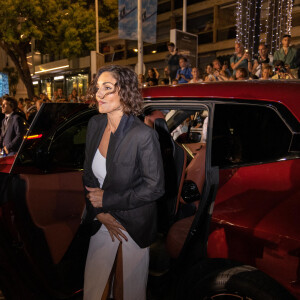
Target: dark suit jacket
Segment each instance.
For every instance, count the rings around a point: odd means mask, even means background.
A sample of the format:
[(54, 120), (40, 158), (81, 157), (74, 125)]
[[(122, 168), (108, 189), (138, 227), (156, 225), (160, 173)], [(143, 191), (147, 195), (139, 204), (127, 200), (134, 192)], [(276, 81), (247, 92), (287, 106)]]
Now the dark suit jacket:
[(4, 120), (3, 118), (1, 128), (0, 142), (0, 146), (1, 150), (5, 145), (8, 150), (10, 155), (11, 154), (15, 154), (18, 150), (22, 142), (25, 131), (24, 119), (21, 118), (18, 114), (14, 113), (13, 113), (11, 117), (9, 118), (6, 130), (4, 130)]
[[(164, 181), (163, 166), (158, 138), (155, 131), (140, 121), (137, 117), (130, 115), (124, 115), (115, 133), (111, 135), (107, 153), (106, 164), (107, 173), (102, 188), (104, 190), (103, 199), (103, 208), (94, 208), (86, 197), (86, 205), (87, 213), (85, 219), (86, 222), (91, 222), (99, 212), (108, 212), (116, 218), (126, 229), (130, 235), (140, 247), (147, 247), (155, 240), (157, 223), (156, 200), (164, 194)], [(90, 187), (99, 187), (99, 183), (92, 170), (92, 163), (96, 152), (100, 143), (104, 130), (107, 124), (107, 115), (96, 115), (89, 122), (87, 133), (85, 158), (83, 180), (84, 185)]]

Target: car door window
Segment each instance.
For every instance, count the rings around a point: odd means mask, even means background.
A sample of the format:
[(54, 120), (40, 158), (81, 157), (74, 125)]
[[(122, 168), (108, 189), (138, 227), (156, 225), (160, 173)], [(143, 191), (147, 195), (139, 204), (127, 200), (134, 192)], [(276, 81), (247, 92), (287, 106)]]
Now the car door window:
[(167, 124), (170, 134), (174, 140), (186, 150), (188, 157), (188, 163), (192, 160), (197, 153), (201, 146), (206, 143), (207, 133), (208, 113), (208, 109), (188, 110), (179, 109), (163, 110), (156, 110), (152, 108), (145, 111), (145, 123), (154, 129), (155, 125), (155, 119), (159, 118), (163, 118), (166, 120)]
[(85, 120), (84, 122), (77, 124), (72, 125), (64, 130), (54, 138), (50, 148), (50, 154), (52, 158), (52, 162), (57, 168), (70, 169), (78, 168), (82, 169), (83, 167), (85, 148), (85, 140), (87, 128), (88, 120)]
[(288, 155), (289, 146), (291, 142), (292, 134), (278, 113), (272, 108), (267, 106), (228, 104), (215, 104), (212, 144), (212, 166), (229, 167), (244, 164), (255, 164), (263, 162), (274, 161), (284, 158)]

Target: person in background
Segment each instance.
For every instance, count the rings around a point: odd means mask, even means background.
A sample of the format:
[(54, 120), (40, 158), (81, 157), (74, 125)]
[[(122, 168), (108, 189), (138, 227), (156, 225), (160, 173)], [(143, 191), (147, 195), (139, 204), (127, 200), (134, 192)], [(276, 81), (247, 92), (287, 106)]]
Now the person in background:
[(217, 81), (227, 81), (228, 79), (227, 77), (222, 75), (223, 74), (222, 71), (222, 66), (220, 61), (218, 60), (220, 59), (214, 59), (212, 64), (213, 66), (213, 74)]
[(28, 122), (31, 124), (31, 123), (33, 120), (37, 112), (37, 108), (36, 104), (39, 99), (36, 95), (34, 96), (33, 97), (33, 101), (32, 105), (28, 108), (26, 113)]
[(172, 82), (172, 85), (177, 85), (178, 84), (178, 80), (176, 79), (175, 78)]
[(138, 80), (139, 88), (145, 87), (148, 86), (146, 82), (145, 84), (145, 76), (143, 74), (139, 74), (138, 76)]
[(52, 102), (56, 102), (57, 100), (58, 94), (56, 90), (55, 92), (54, 90), (53, 95), (51, 99)]
[(248, 73), (246, 69), (244, 68), (238, 68), (237, 67), (235, 76), (236, 80), (247, 80), (248, 78)]
[(169, 53), (166, 58), (166, 62), (169, 70), (170, 82), (171, 82), (176, 78), (177, 72), (180, 66), (179, 65), (179, 58), (180, 58), (177, 52), (177, 50), (174, 43), (170, 42), (167, 44)]
[(196, 83), (203, 82), (203, 81), (200, 77), (200, 72), (198, 68), (197, 67), (193, 67), (195, 68), (192, 68), (192, 73), (191, 71), (192, 77), (192, 79), (188, 82), (191, 83)]
[(16, 113), (20, 116), (25, 120), (28, 118), (26, 118), (25, 109), (24, 100), (23, 98), (19, 98), (18, 102), (18, 106), (16, 110), (15, 109), (15, 113)]
[(26, 109), (25, 105), (26, 105), (24, 98), (19, 98), (18, 103), (18, 108), (22, 111), (24, 112), (25, 115), (25, 109)]
[(159, 73), (156, 68), (153, 67), (153, 68), (148, 69), (148, 78), (147, 76), (146, 81), (150, 87), (151, 86), (158, 85)]
[(171, 78), (170, 75), (169, 66), (166, 66), (164, 69), (164, 78), (161, 79), (164, 80), (165, 84), (168, 85), (169, 85), (171, 81), (170, 82)]
[(297, 63), (297, 49), (291, 46), (290, 45), (291, 39), (291, 35), (287, 34), (284, 34), (282, 40), (282, 48), (281, 48), (274, 53), (274, 61), (281, 61), (283, 62), (286, 69), (289, 69), (294, 78), (298, 78), (298, 70), (299, 66)]
[(272, 72), (272, 67), (269, 65), (264, 65), (262, 68), (262, 73), (260, 78), (258, 79), (263, 80), (269, 80), (270, 78), (270, 76)]
[(121, 266), (123, 275), (114, 277), (114, 286), (122, 277), (123, 285), (122, 295), (114, 295), (114, 299), (135, 300), (146, 300), (146, 288), (148, 276), (149, 254), (149, 246), (156, 240), (157, 222), (156, 202), (164, 193), (164, 179), (162, 158), (157, 132), (143, 123), (137, 116), (141, 114), (143, 106), (143, 99), (139, 88), (136, 74), (131, 69), (121, 66), (113, 65), (100, 68), (90, 88), (90, 93), (98, 105), (99, 114), (91, 118), (88, 124), (83, 179), (84, 188), (86, 197), (86, 213), (83, 221), (88, 223), (95, 222), (99, 227), (95, 234), (91, 237), (87, 257), (84, 278), (84, 300), (95, 300), (106, 299), (103, 294), (119, 250), (122, 258)]
[(255, 56), (253, 65), (252, 70), (252, 74), (253, 74), (258, 78), (260, 78), (262, 76), (262, 72), (263, 66), (267, 64), (271, 66), (273, 65), (273, 57), (269, 52), (268, 46), (264, 43), (260, 43), (259, 46), (258, 51), (258, 55)]
[(17, 114), (16, 113), (18, 106), (17, 100), (11, 97), (7, 97), (3, 100), (1, 109), (5, 117), (2, 121), (1, 127), (0, 142), (0, 150), (3, 155), (12, 155), (16, 154), (22, 142), (24, 134), (26, 129), (25, 127), (25, 123), (24, 119)]
[(222, 68), (220, 72), (220, 74), (224, 77), (228, 79), (226, 80), (229, 80), (231, 76), (231, 73), (229, 69), (229, 65), (228, 61), (224, 61), (223, 66), (222, 64)]
[(177, 70), (176, 79), (177, 79), (179, 84), (186, 83), (188, 83), (191, 78), (192, 78), (191, 70), (192, 69), (187, 66), (187, 61), (186, 57), (182, 57), (184, 56), (180, 57), (179, 62), (180, 69)]
[(205, 82), (214, 81), (216, 81), (217, 80), (213, 73), (213, 68), (212, 64), (207, 64), (205, 68), (205, 72), (204, 79)]
[(77, 103), (79, 102), (79, 98), (77, 92), (78, 91), (74, 88), (68, 98), (68, 101), (71, 103)]
[(40, 101), (47, 103), (51, 102), (48, 97), (46, 93), (42, 93), (41, 95), (40, 93), (40, 99), (38, 100), (42, 100)]
[(252, 66), (249, 54), (247, 48), (245, 51), (242, 43), (235, 43), (235, 54), (231, 56), (230, 60), (230, 64), (233, 71), (233, 76), (235, 75), (237, 68), (242, 68), (246, 69), (247, 72), (251, 72), (252, 70)]
[(294, 75), (291, 72), (290, 68), (286, 65), (285, 65), (283, 61), (277, 60), (278, 61), (274, 61), (274, 65), (275, 71), (276, 74), (271, 78), (273, 79), (295, 79)]
[(56, 102), (65, 102), (66, 100), (64, 95), (63, 94), (63, 90), (60, 88), (58, 88), (57, 91), (57, 95)]
[(159, 85), (168, 85), (168, 82), (167, 84), (166, 79), (162, 79), (159, 81)]

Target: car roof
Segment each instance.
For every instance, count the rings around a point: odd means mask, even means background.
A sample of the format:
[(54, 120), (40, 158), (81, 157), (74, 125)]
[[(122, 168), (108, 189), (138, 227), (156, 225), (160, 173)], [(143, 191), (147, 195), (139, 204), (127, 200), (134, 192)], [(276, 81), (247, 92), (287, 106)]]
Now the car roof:
[(144, 88), (142, 92), (145, 100), (150, 99), (163, 99), (182, 98), (187, 99), (191, 98), (208, 99), (222, 99), (239, 100), (270, 101), (284, 104), (295, 116), (300, 122), (300, 81), (296, 80), (270, 80), (266, 81), (260, 80), (249, 80), (245, 81), (233, 81), (205, 82), (194, 84), (186, 84), (150, 87)]

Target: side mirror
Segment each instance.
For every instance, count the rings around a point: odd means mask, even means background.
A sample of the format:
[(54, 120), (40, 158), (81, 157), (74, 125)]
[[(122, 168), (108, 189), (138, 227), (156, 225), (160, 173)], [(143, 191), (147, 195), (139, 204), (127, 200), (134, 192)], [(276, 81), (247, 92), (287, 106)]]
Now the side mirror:
[(186, 203), (191, 203), (197, 201), (201, 199), (201, 195), (196, 184), (192, 181), (191, 180), (187, 180), (185, 181), (184, 181), (182, 190), (181, 195), (183, 199)]

